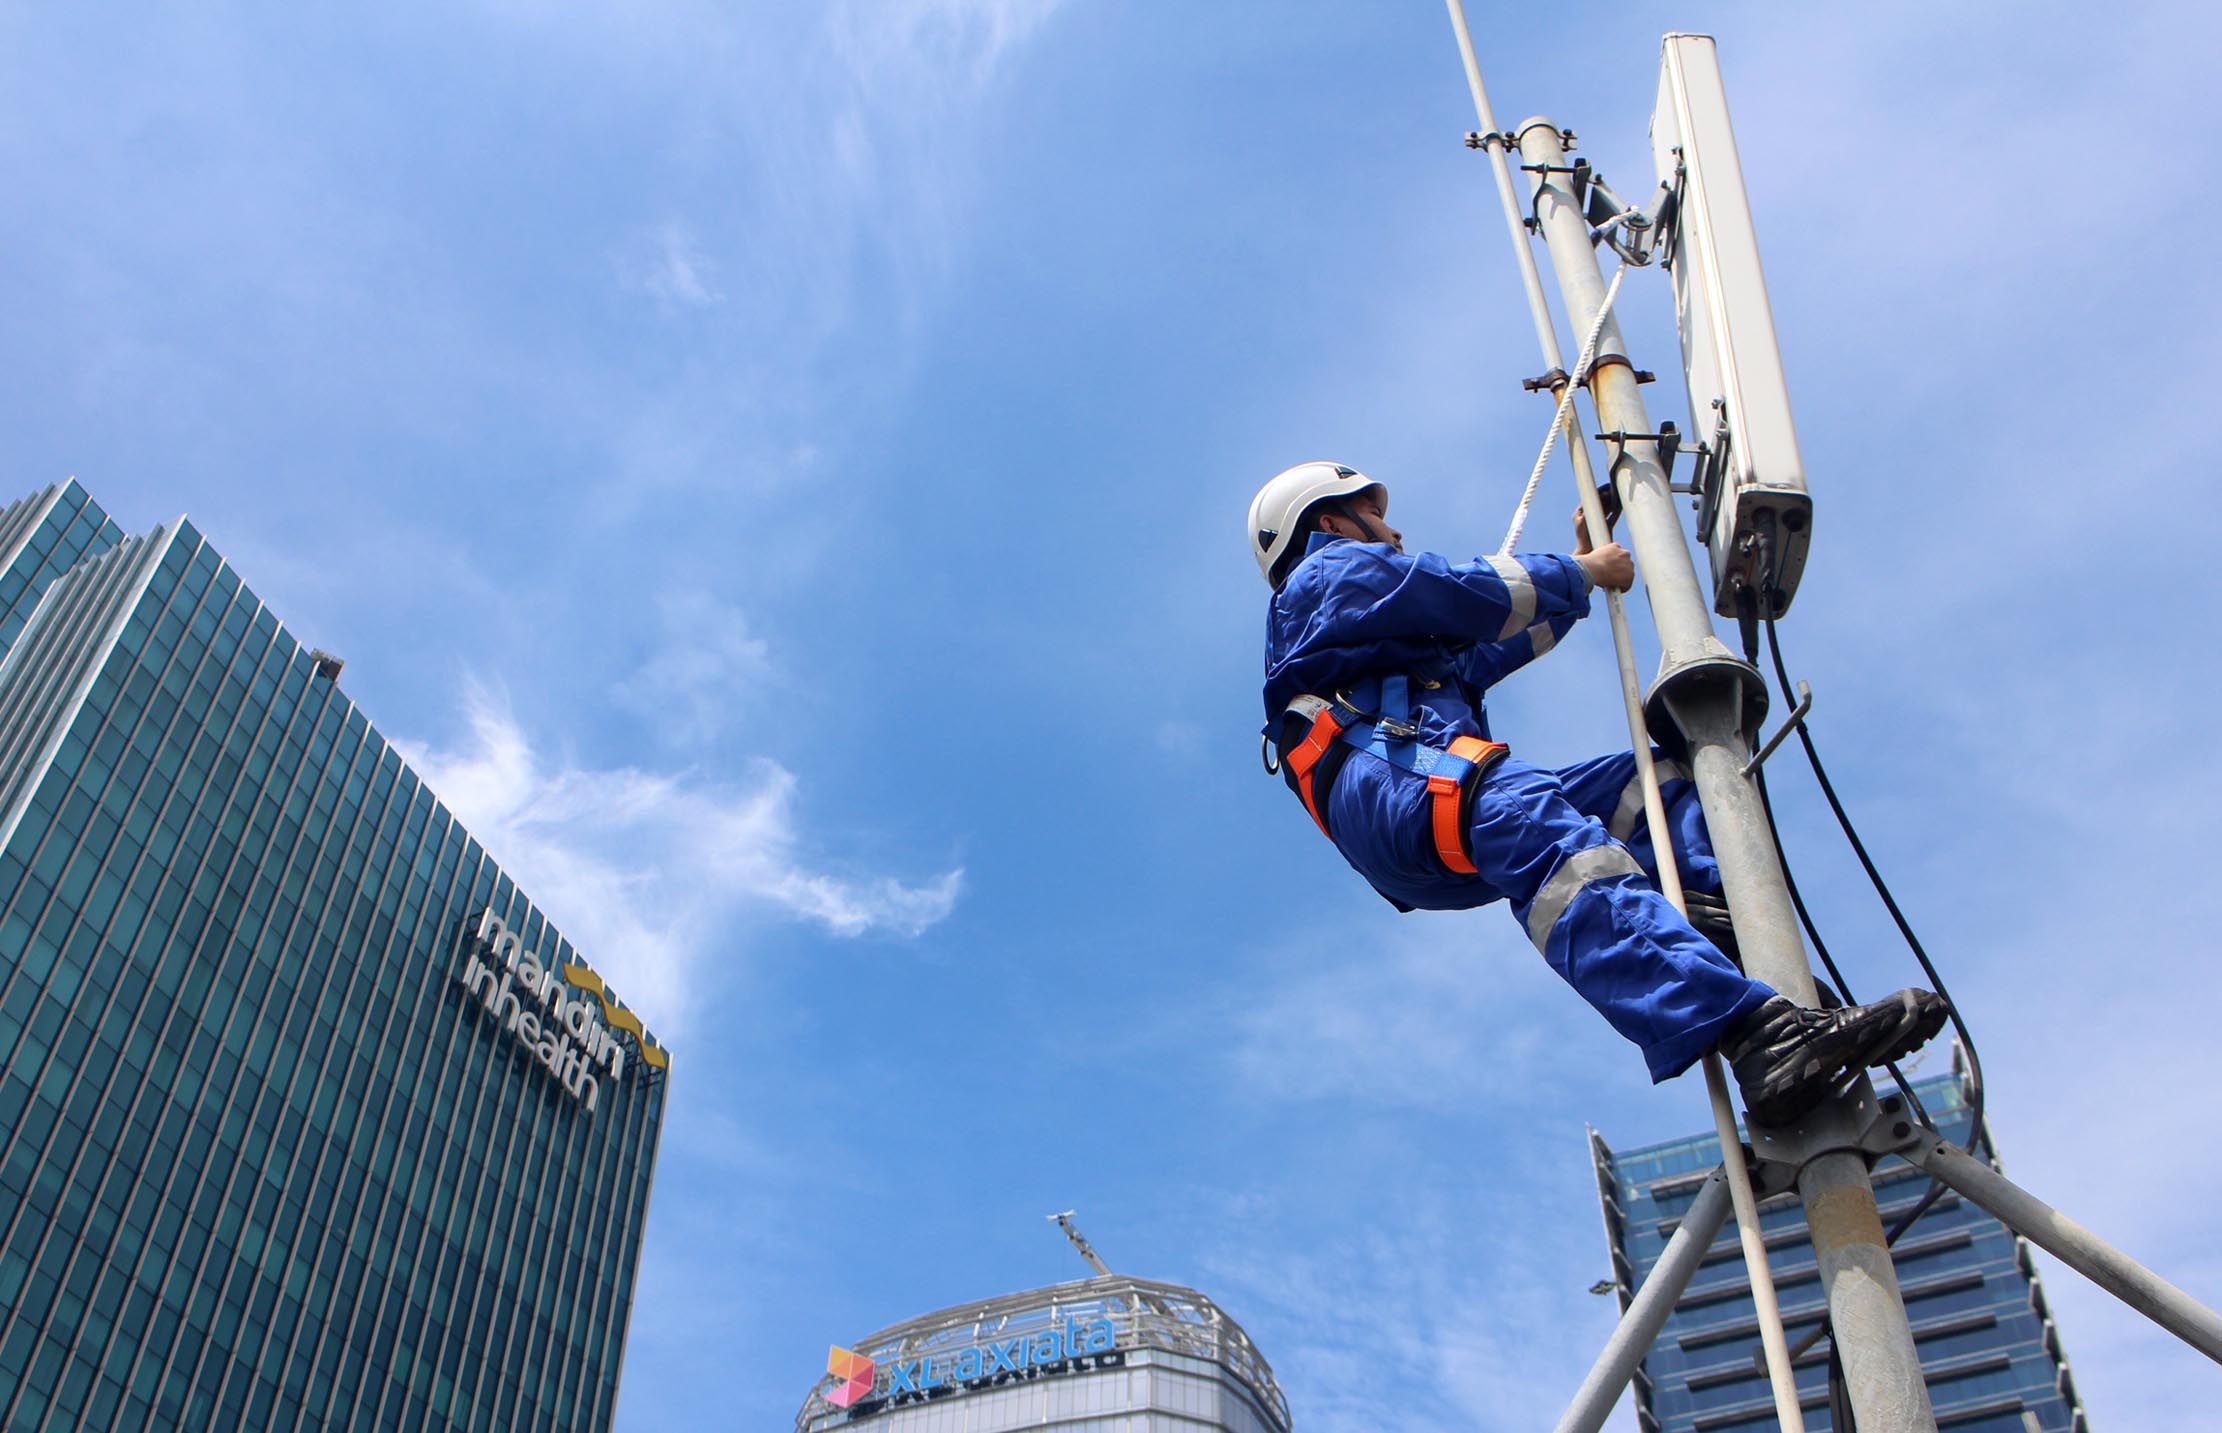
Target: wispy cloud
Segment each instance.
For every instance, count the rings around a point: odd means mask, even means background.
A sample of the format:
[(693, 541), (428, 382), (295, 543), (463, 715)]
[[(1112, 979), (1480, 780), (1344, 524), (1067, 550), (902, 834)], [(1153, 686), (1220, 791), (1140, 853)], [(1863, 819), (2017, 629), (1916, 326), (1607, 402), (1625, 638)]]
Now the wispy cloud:
[[(1238, 1090), (1255, 1102), (1286, 1104), (1332, 1100), (1380, 1111), (1565, 1109), (1569, 1096), (1605, 1097), (1610, 1090), (1637, 1094), (1644, 1086), (1640, 1059), (1546, 967), (1499, 906), (1479, 912), (1411, 917), (1386, 941), (1377, 922), (1323, 942), (1312, 955), (1278, 953), (1274, 980), (1242, 982), (1227, 1055)], [(1538, 1068), (1554, 1069), (1549, 1083), (1535, 1080)]]
[(726, 730), (751, 689), (759, 688), (773, 675), (769, 642), (754, 634), (745, 612), (707, 592), (693, 591), (662, 594), (657, 601), (658, 639), (649, 654), (615, 686), (614, 698), (639, 715), (668, 743), (679, 746), (701, 745)]
[(709, 256), (688, 224), (675, 219), (666, 221), (638, 240), (620, 262), (620, 272), (627, 285), (646, 295), (668, 310), (705, 307), (723, 302), (725, 296), (714, 281), (715, 261)]
[(1525, 1428), (1546, 1426), (1558, 1416), (1611, 1325), (1613, 1309), (1584, 1289), (1608, 1264), (1593, 1202), (1578, 1188), (1586, 1173), (1567, 1160), (1574, 1177), (1540, 1188), (1526, 1169), (1473, 1170), (1459, 1183), (1423, 1152), (1416, 1171), (1384, 1169), (1359, 1221), (1342, 1224), (1316, 1243), (1292, 1248), (1283, 1238), (1247, 1233), (1255, 1218), (1286, 1198), (1276, 1194), (1246, 1214), (1239, 1199), (1226, 1207), (1240, 1215), (1210, 1240), (1205, 1283), (1264, 1346), (1303, 1426), (1318, 1433), (1431, 1433), (1447, 1427)]
[(656, 772), (633, 767), (595, 768), (546, 759), (499, 698), (473, 687), (466, 696), (467, 739), (453, 749), (403, 744), (415, 768), (519, 882), (661, 1032), (678, 1032), (695, 1002), (698, 967), (730, 954), (736, 918), (753, 909), (811, 922), (839, 936), (914, 936), (950, 914), (962, 886), (961, 868), (909, 882), (888, 875), (858, 880), (811, 865), (795, 814), (796, 776), (772, 761), (754, 761), (745, 782), (714, 781), (691, 772)]
[(884, 79), (896, 76), (933, 77), (945, 86), (952, 80), (975, 87), (986, 85), (1008, 53), (1059, 8), (1060, 0), (846, 0), (828, 12), (828, 28), (837, 48), (860, 79)]

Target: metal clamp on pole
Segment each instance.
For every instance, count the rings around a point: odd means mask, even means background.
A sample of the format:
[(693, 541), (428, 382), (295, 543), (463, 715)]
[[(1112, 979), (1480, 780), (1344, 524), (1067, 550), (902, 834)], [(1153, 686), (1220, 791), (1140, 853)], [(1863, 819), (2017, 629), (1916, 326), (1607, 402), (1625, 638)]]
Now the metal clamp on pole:
[[(1671, 488), (1675, 460), (1680, 450), (1682, 436), (1676, 424), (1670, 421), (1662, 421), (1657, 432), (1635, 433), (1618, 430), (1596, 433), (1595, 438), (1601, 442), (1610, 442), (1623, 451), (1626, 444), (1633, 441), (1649, 441), (1655, 443), (1665, 478)], [(1599, 355), (1584, 378), (1585, 384), (1609, 359), (1628, 365), (1636, 375), (1638, 383), (1645, 382), (1649, 376), (1644, 370), (1635, 370), (1625, 357), (1613, 355)], [(1618, 462), (1620, 453), (1616, 451), (1613, 461)]]

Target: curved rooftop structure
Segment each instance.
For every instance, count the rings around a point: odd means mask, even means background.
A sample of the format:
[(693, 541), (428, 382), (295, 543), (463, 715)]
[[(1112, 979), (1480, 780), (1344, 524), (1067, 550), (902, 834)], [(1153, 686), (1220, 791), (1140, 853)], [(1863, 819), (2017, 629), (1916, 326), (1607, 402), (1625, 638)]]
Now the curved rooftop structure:
[(1269, 1366), (1240, 1325), (1203, 1294), (1180, 1286), (1115, 1275), (1080, 1280), (946, 1308), (885, 1328), (831, 1354), (828, 1374), (809, 1395), (795, 1420), (796, 1433), (857, 1429), (861, 1433), (919, 1433), (961, 1426), (942, 1415), (962, 1401), (962, 1428), (980, 1433), (1002, 1430), (1101, 1427), (1106, 1415), (1163, 1412), (1165, 1429), (1220, 1428), (1229, 1433), (1291, 1433), (1290, 1410)]

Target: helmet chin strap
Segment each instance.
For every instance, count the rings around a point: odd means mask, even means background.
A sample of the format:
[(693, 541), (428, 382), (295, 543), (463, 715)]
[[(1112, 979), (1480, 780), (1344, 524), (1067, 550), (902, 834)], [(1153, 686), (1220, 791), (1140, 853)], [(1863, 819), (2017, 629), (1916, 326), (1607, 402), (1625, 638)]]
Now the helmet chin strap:
[(1394, 547), (1395, 543), (1386, 533), (1385, 529), (1377, 529), (1370, 517), (1361, 511), (1354, 510), (1349, 503), (1337, 503), (1338, 515), (1360, 527), (1367, 541), (1382, 543)]

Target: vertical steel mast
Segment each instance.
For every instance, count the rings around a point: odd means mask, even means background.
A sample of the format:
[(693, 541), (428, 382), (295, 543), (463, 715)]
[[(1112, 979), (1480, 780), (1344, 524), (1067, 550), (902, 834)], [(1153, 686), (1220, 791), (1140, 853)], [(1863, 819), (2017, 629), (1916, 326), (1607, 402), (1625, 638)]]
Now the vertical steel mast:
[[(1765, 688), (1758, 671), (1732, 656), (1715, 634), (1649, 418), (1615, 320), (1608, 314), (1588, 386), (1613, 453), (1611, 466), (1664, 656), (1647, 705), (1665, 714), (1687, 749), (1747, 971), (1801, 1005), (1815, 1005), (1817, 992), (1755, 782), (1745, 771)], [(1849, 1150), (1815, 1156), (1797, 1178), (1853, 1405), (1862, 1428), (1874, 1433), (1926, 1433), (1936, 1426), (1864, 1160)], [(1546, 119), (1524, 121), (1514, 138), (1534, 185), (1534, 209), (1570, 321), (1579, 332), (1595, 321), (1606, 290), (1580, 202), (1571, 186), (1566, 135)]]

